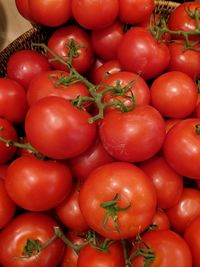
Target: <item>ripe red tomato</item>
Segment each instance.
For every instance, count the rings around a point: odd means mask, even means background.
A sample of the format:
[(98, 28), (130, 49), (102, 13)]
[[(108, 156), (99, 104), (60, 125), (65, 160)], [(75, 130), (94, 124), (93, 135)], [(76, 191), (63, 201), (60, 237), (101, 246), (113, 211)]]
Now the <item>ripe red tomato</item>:
[(29, 6), (29, 0), (15, 0), (15, 3), (18, 11), (22, 16), (28, 20), (32, 21), (31, 14)]
[(86, 0), (72, 0), (72, 13), (76, 21), (83, 27), (90, 30), (95, 29), (99, 29), (104, 28), (110, 25), (114, 22), (117, 17), (119, 9), (119, 5), (118, 0), (92, 0), (94, 1)]
[(200, 179), (200, 167), (199, 163), (200, 159), (200, 136), (198, 132), (198, 128), (200, 124), (200, 118), (189, 118), (181, 121), (175, 124), (167, 134), (165, 140), (163, 147), (164, 156), (168, 163), (176, 172), (185, 177), (190, 178)]
[(158, 152), (161, 148), (163, 144), (166, 133), (165, 132), (165, 128), (164, 119), (156, 109), (148, 105), (143, 106), (136, 106), (132, 111), (123, 113), (117, 110), (113, 110), (107, 113), (106, 114), (100, 126), (100, 138), (104, 147), (111, 156), (118, 160), (124, 161), (135, 162), (139, 162), (150, 158)]
[[(69, 25), (56, 29), (51, 36), (48, 41), (48, 46), (53, 52), (59, 56), (65, 61), (69, 61), (69, 48), (73, 40), (75, 47), (73, 46), (72, 50), (74, 50), (75, 54), (72, 59), (72, 65), (79, 73), (83, 73), (87, 71), (91, 66), (93, 62), (94, 58), (94, 54), (93, 49), (90, 38), (87, 32), (82, 29), (81, 27), (73, 25)], [(68, 67), (59, 62), (54, 61), (49, 64), (55, 69), (61, 70), (65, 70), (69, 71)], [(52, 55), (48, 52), (47, 55), (48, 59), (52, 59)]]
[(32, 50), (21, 50), (14, 52), (9, 58), (7, 65), (7, 73), (8, 77), (16, 81), (20, 84), (26, 89), (28, 88), (30, 82), (34, 76), (44, 71), (47, 71), (51, 69), (51, 68), (46, 57), (42, 54), (36, 51)]
[(55, 207), (62, 202), (69, 193), (72, 187), (72, 178), (71, 173), (67, 165), (62, 164), (58, 162), (49, 160), (41, 160), (34, 157), (28, 156), (23, 156), (14, 160), (8, 167), (6, 176), (5, 181), (6, 189), (11, 199), (19, 206), (27, 210), (34, 211), (41, 211), (50, 209)]
[(43, 72), (35, 76), (32, 80), (28, 88), (27, 93), (27, 98), (29, 105), (30, 106), (31, 106), (40, 99), (47, 96), (59, 96), (69, 100), (72, 100), (79, 96), (89, 96), (88, 88), (82, 83), (80, 82), (69, 84), (65, 83), (64, 80), (65, 80), (69, 77), (69, 73), (67, 73), (63, 71), (56, 70), (52, 70), (52, 71)]
[(153, 0), (142, 0), (144, 1), (136, 0), (119, 0), (119, 16), (120, 20), (126, 23), (131, 24), (137, 24), (143, 22), (148, 17), (152, 14), (155, 8), (155, 4)]
[[(141, 235), (142, 239), (148, 247), (154, 253), (154, 257), (151, 262), (149, 261), (150, 265), (155, 266), (175, 266), (188, 267), (192, 267), (192, 258), (190, 250), (188, 245), (184, 239), (176, 233), (172, 231), (168, 230), (153, 230)], [(135, 256), (131, 262), (134, 267), (144, 267), (144, 256)], [(140, 247), (145, 250), (144, 243), (139, 241)], [(135, 251), (137, 244), (132, 250)]]
[(172, 207), (166, 210), (166, 212), (170, 221), (172, 229), (178, 233), (183, 234), (186, 228), (193, 219), (197, 217), (200, 213), (200, 192), (198, 189), (192, 188), (187, 188), (185, 187), (181, 196), (178, 202)]
[(120, 64), (124, 70), (136, 73), (140, 75), (146, 80), (154, 78), (160, 74), (165, 71), (169, 63), (170, 57), (169, 49), (164, 43), (156, 41), (149, 31), (147, 29), (140, 27), (134, 27), (128, 31), (124, 34), (118, 48), (118, 59)]
[[(152, 221), (156, 206), (156, 194), (152, 183), (143, 171), (131, 163), (119, 162), (112, 162), (114, 163), (109, 163), (97, 168), (93, 171), (90, 174), (81, 187), (79, 198), (80, 208), (89, 226), (98, 233), (106, 237), (113, 239), (121, 239), (130, 238), (145, 230)], [(105, 222), (107, 214), (109, 211), (109, 204), (113, 203), (114, 200), (116, 209), (121, 208), (122, 210), (117, 211), (115, 215), (114, 207), (110, 204), (110, 214)], [(113, 212), (114, 218), (111, 217)], [(113, 223), (115, 219), (117, 223)]]
[(165, 211), (161, 209), (157, 209), (156, 212), (153, 217), (152, 221), (152, 225), (158, 226), (157, 227), (157, 229), (164, 230), (169, 230), (171, 226), (170, 227), (170, 222), (168, 217)]
[(139, 165), (142, 169), (149, 177), (152, 181), (155, 187), (157, 195), (157, 207), (165, 209), (174, 206), (179, 200), (182, 194), (183, 190), (183, 178), (173, 170), (162, 156), (155, 156), (146, 161), (143, 162)]
[(34, 147), (43, 154), (54, 159), (64, 159), (76, 156), (86, 151), (93, 142), (96, 135), (96, 127), (95, 123), (89, 123), (88, 120), (91, 116), (85, 111), (79, 109), (72, 105), (69, 101), (57, 96), (49, 96), (39, 100), (28, 110), (25, 122), (25, 129), (27, 138), (32, 145)]
[(71, 15), (71, 0), (58, 0), (60, 1), (54, 0), (43, 0), (37, 1), (33, 0), (29, 0), (28, 5), (29, 3), (29, 8), (31, 15), (32, 19), (37, 23), (41, 24), (45, 26), (55, 27), (56, 26), (60, 26), (68, 21)]
[[(55, 267), (61, 261), (64, 251), (65, 244), (58, 238), (55, 240), (47, 247), (40, 252), (39, 252), (38, 256), (34, 255), (28, 258), (28, 253), (23, 252), (28, 239), (32, 239), (37, 242), (41, 245), (48, 241), (54, 234), (53, 228), (59, 224), (56, 221), (47, 215), (40, 213), (24, 213), (14, 218), (1, 232), (0, 235), (0, 261), (4, 267)], [(34, 250), (35, 254), (37, 252)]]

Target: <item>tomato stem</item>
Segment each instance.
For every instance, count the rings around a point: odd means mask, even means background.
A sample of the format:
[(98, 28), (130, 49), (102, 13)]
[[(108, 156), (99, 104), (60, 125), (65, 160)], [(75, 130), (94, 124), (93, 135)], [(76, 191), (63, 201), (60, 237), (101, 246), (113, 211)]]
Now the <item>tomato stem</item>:
[(196, 130), (196, 134), (199, 135), (200, 135), (200, 124), (196, 124), (195, 126)]

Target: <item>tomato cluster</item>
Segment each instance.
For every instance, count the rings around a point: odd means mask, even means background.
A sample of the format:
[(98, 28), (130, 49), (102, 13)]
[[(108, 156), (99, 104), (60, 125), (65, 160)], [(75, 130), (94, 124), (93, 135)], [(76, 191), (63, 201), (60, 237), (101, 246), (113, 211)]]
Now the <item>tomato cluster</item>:
[(120, 0), (66, 0), (54, 1), (16, 0), (16, 5), (21, 15), (42, 27), (51, 27), (51, 35), (46, 44), (33, 44), (33, 50), (23, 49), (12, 54), (8, 60), (6, 74), (0, 81), (0, 265), (4, 267), (86, 267), (131, 267), (149, 266), (168, 267), (200, 267), (200, 245), (199, 241), (200, 217), (200, 101), (198, 88), (200, 76), (200, 1), (189, 2), (178, 5), (171, 13), (168, 19), (155, 12), (156, 8), (153, 0), (138, 1)]

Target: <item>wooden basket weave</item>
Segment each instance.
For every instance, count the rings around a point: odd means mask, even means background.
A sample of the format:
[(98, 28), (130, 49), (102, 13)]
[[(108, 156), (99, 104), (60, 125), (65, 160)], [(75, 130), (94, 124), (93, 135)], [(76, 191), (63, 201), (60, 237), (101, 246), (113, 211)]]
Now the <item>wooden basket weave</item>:
[[(6, 73), (6, 70), (7, 62), (9, 58), (15, 51), (25, 49), (33, 49), (32, 44), (33, 43), (47, 43), (47, 42), (49, 38), (52, 33), (52, 29), (49, 29), (41, 27), (33, 26), (32, 28), (20, 36), (11, 43), (4, 49), (0, 52), (0, 77), (5, 77)], [(167, 20), (173, 10), (175, 10), (179, 3), (170, 1), (156, 0), (155, 0), (156, 6), (156, 10), (155, 8), (156, 14), (163, 15)]]

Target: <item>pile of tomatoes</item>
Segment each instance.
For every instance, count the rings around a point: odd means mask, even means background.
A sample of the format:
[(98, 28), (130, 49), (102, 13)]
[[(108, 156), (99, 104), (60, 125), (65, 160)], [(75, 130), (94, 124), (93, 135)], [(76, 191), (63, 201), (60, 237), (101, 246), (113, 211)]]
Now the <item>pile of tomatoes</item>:
[[(21, 15), (33, 23), (45, 28), (50, 28), (52, 32), (47, 44), (33, 44), (33, 50), (18, 50), (8, 58), (6, 76), (0, 79), (0, 266), (5, 267), (98, 267), (148, 267), (152, 266), (165, 267), (200, 267), (200, 261), (200, 99), (199, 94), (200, 64), (200, 1), (193, 1), (178, 5), (171, 13), (167, 21), (163, 19), (161, 14), (155, 14), (155, 4), (153, 0), (136, 1), (124, 0), (66, 0), (54, 1), (16, 0), (16, 6)], [(39, 53), (38, 46), (44, 51)]]

